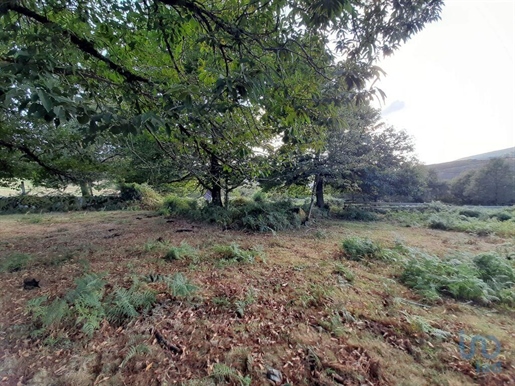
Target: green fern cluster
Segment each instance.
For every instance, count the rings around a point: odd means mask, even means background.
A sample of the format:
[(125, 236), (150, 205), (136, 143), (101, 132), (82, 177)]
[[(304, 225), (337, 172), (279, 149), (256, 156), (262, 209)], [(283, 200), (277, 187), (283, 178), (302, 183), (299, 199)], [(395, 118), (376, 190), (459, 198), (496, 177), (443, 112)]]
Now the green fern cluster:
[(216, 363), (213, 367), (213, 370), (211, 375), (214, 379), (217, 384), (224, 384), (228, 381), (238, 382), (242, 386), (250, 386), (252, 381), (250, 376), (245, 376), (241, 375), (238, 371), (224, 364), (220, 363)]
[(156, 301), (156, 296), (155, 292), (146, 287), (140, 282), (135, 280), (132, 286), (128, 289), (122, 288), (116, 289), (112, 295), (108, 298), (106, 302), (108, 305), (106, 315), (109, 322), (115, 324), (122, 324), (128, 320), (136, 318), (141, 314), (145, 314), (152, 308)]
[(191, 246), (184, 241), (180, 246), (170, 248), (164, 258), (164, 259), (168, 261), (181, 260), (187, 259), (191, 260), (195, 263), (198, 262), (199, 255), (198, 250)]
[(156, 300), (155, 293), (142, 285), (139, 281), (135, 281), (131, 289), (117, 288), (111, 295), (105, 296), (105, 289), (106, 283), (102, 275), (90, 273), (75, 280), (76, 287), (68, 292), (63, 298), (57, 298), (50, 302), (46, 296), (33, 299), (27, 303), (27, 310), (30, 315), (36, 328), (34, 335), (49, 334), (60, 328), (66, 328), (74, 325), (80, 328), (85, 335), (91, 337), (105, 319), (112, 323), (121, 324), (146, 312), (153, 306)]
[(247, 249), (243, 249), (236, 243), (232, 243), (229, 245), (218, 245), (214, 247), (214, 252), (218, 257), (227, 262), (252, 263), (254, 263), (258, 257), (264, 260), (264, 254), (259, 248)]
[(174, 297), (185, 298), (192, 296), (197, 290), (197, 287), (187, 278), (181, 273), (176, 273), (174, 276), (165, 278), (165, 282), (167, 283), (168, 287)]
[(385, 252), (381, 246), (375, 242), (366, 238), (360, 238), (354, 237), (346, 239), (342, 242), (342, 250), (345, 256), (349, 260), (360, 261), (364, 259), (384, 259)]
[(491, 254), (483, 254), (472, 259), (467, 257), (442, 259), (428, 255), (423, 255), (409, 259), (400, 278), (404, 284), (420, 293), (425, 299), (431, 301), (440, 300), (443, 294), (459, 300), (471, 300), (484, 304), (488, 304), (496, 302), (511, 305), (515, 304), (515, 269), (501, 257)]

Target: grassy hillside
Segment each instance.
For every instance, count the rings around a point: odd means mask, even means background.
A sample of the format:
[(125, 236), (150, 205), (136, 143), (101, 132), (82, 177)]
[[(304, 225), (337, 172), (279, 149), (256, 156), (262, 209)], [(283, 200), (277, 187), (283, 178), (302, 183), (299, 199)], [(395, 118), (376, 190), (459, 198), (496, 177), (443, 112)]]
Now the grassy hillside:
[(435, 170), (440, 180), (447, 181), (451, 180), (457, 177), (461, 174), (471, 170), (478, 170), (487, 164), (490, 159), (495, 158), (504, 158), (513, 170), (515, 170), (515, 147), (506, 149), (485, 153), (464, 158), (454, 161), (436, 164), (426, 165), (427, 168)]
[[(108, 212), (41, 215), (0, 216), (0, 309), (0, 378), (5, 385), (171, 385), (266, 385), (515, 385), (515, 294), (501, 289), (502, 281), (496, 280), (496, 290), (478, 276), (482, 270), (474, 257), (486, 253), (497, 256), (487, 272), (513, 272), (514, 210), (507, 210), (504, 217), (434, 207), (432, 213), (387, 213), (381, 221), (368, 223), (325, 220), (299, 230), (272, 234), (240, 232), (142, 212)], [(499, 342), (501, 352), (491, 361), (478, 351), (471, 359), (460, 348), (460, 341), (468, 345), (474, 335), (494, 336)]]

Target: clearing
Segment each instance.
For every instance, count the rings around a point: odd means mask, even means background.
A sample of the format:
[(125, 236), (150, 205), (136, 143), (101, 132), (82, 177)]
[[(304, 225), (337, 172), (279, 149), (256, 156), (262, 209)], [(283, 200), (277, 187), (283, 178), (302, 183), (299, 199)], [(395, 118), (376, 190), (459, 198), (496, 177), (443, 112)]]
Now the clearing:
[[(399, 282), (402, 266), (399, 251), (416, 250), (442, 257), (460, 253), (477, 254), (496, 251), (513, 242), (513, 237), (483, 236), (375, 222), (366, 223), (325, 220), (296, 231), (262, 234), (223, 230), (219, 227), (158, 216), (151, 212), (107, 212), (0, 216), (0, 281), (0, 385), (213, 385), (217, 384), (252, 385), (280, 384), (301, 385), (515, 385), (515, 310), (506, 306), (485, 306), (446, 298), (429, 304), (415, 292)], [(341, 241), (352, 237), (367, 238), (391, 250), (390, 259), (351, 261), (342, 256)], [(487, 349), (467, 359), (469, 348), (460, 351), (460, 338), (468, 345), (473, 336), (494, 336), (501, 346), (498, 354), (490, 339)], [(23, 279), (37, 279), (38, 284)]]

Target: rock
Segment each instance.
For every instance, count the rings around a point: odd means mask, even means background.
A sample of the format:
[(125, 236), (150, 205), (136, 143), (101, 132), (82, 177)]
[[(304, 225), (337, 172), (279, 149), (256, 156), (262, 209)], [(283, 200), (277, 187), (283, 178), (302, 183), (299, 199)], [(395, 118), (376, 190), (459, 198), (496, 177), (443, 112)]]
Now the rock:
[(280, 371), (272, 368), (269, 368), (267, 371), (266, 375), (267, 379), (271, 380), (273, 382), (278, 385), (282, 383), (283, 377)]
[(25, 290), (29, 290), (37, 288), (40, 288), (39, 283), (40, 282), (33, 278), (31, 279), (25, 278), (23, 283), (23, 287)]

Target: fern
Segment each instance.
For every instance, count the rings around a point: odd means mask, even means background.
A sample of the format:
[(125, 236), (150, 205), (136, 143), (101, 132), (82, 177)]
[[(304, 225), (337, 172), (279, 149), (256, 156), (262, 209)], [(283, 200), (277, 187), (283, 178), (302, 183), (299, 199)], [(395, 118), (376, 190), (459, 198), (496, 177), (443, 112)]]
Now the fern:
[(156, 301), (156, 293), (146, 288), (142, 288), (142, 285), (139, 281), (135, 280), (131, 288), (127, 290), (126, 288), (117, 289), (108, 301), (107, 316), (110, 323), (121, 324), (126, 321), (138, 317), (142, 313), (148, 312), (152, 307)]
[(176, 273), (172, 278), (166, 277), (165, 280), (173, 296), (178, 297), (188, 297), (197, 291), (197, 287), (193, 284), (181, 273)]
[(224, 364), (216, 363), (213, 367), (213, 371), (211, 376), (214, 378), (217, 383), (221, 382), (230, 381), (234, 381), (238, 382), (242, 386), (251, 386), (251, 378), (248, 376), (243, 376), (236, 370)]
[(199, 258), (197, 249), (194, 248), (184, 242), (179, 246), (170, 248), (166, 255), (165, 255), (164, 259), (168, 261), (180, 260), (189, 259), (196, 263), (197, 263)]
[(139, 344), (137, 345), (131, 346), (128, 351), (120, 365), (120, 368), (122, 368), (133, 358), (137, 355), (142, 355), (147, 354), (151, 351), (150, 350), (149, 346), (145, 344)]

